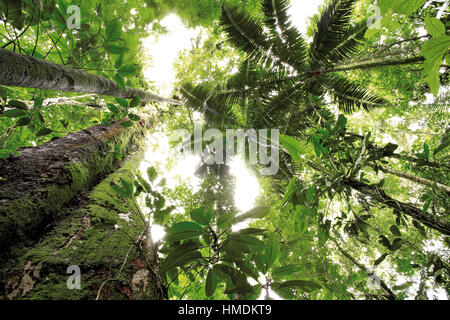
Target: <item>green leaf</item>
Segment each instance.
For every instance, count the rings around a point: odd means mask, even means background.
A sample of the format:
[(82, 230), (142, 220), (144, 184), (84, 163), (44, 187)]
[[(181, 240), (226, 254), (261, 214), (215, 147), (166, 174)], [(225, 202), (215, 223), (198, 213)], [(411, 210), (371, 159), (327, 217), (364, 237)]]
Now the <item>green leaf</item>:
[(147, 175), (149, 179), (149, 181), (153, 182), (157, 177), (158, 174), (155, 168), (153, 167), (149, 167), (147, 170)]
[(8, 103), (9, 106), (12, 107), (17, 108), (23, 110), (28, 110), (28, 106), (24, 103), (20, 101), (14, 100), (9, 100)]
[(128, 108), (129, 105), (127, 100), (125, 99), (119, 98), (115, 98), (116, 102), (123, 108)]
[(429, 85), (432, 93), (437, 96), (439, 90), (440, 84), (439, 72), (441, 63), (450, 46), (450, 36), (439, 36), (431, 39), (425, 42), (422, 48), (422, 52), (425, 58), (424, 69), (423, 74), (425, 79)]
[(107, 44), (105, 47), (107, 50), (108, 51), (113, 54), (122, 54), (128, 51), (128, 48), (119, 45), (113, 44)]
[(198, 224), (194, 222), (186, 221), (182, 222), (180, 222), (175, 224), (172, 226), (167, 234), (166, 239), (169, 241), (176, 241), (199, 237), (202, 235), (204, 231), (202, 227)]
[(266, 216), (270, 211), (270, 207), (266, 207), (262, 206), (261, 207), (257, 207), (252, 209), (245, 213), (237, 216), (232, 220), (232, 223), (235, 224), (239, 223), (248, 219), (260, 219)]
[(275, 235), (270, 235), (267, 241), (266, 245), (265, 256), (265, 260), (266, 270), (268, 270), (273, 264), (276, 260), (278, 256), (279, 250), (279, 241), (277, 236)]
[(335, 129), (339, 129), (342, 130), (346, 129), (346, 128), (348, 121), (348, 120), (344, 115), (340, 114), (338, 117), (335, 127)]
[(221, 215), (217, 218), (217, 226), (221, 229), (226, 229), (230, 227), (232, 223), (232, 222), (235, 218), (236, 213), (235, 212), (232, 212)]
[(15, 125), (18, 127), (26, 126), (31, 122), (31, 118), (27, 117), (23, 117), (25, 118), (20, 118), (16, 123)]
[(110, 113), (116, 114), (120, 113), (120, 111), (118, 107), (116, 105), (112, 104), (107, 104), (108, 109), (112, 112)]
[(52, 133), (54, 131), (48, 128), (43, 128), (41, 129), (36, 133), (36, 137), (39, 137), (48, 135)]
[(129, 113), (128, 116), (128, 118), (132, 121), (136, 122), (141, 120), (141, 119), (138, 115), (131, 113)]
[(284, 279), (284, 278), (289, 276), (301, 270), (302, 269), (300, 266), (290, 264), (292, 265), (287, 265), (276, 268), (272, 270), (272, 275), (273, 279), (278, 280)]
[(34, 107), (37, 108), (38, 108), (42, 107), (44, 100), (42, 97), (37, 97), (34, 101)]
[(386, 236), (382, 235), (380, 235), (379, 238), (379, 243), (388, 248), (392, 248), (391, 247), (390, 241), (387, 238)]
[(140, 102), (140, 98), (139, 96), (135, 96), (131, 101), (129, 105), (129, 108), (134, 108), (138, 107)]
[(374, 263), (374, 266), (377, 266), (381, 264), (385, 259), (388, 255), (389, 254), (384, 253), (386, 254), (382, 254)]
[(126, 87), (125, 82), (123, 78), (120, 74), (116, 73), (118, 74), (115, 74), (114, 79), (116, 83), (122, 90), (126, 90)]
[(125, 191), (126, 195), (126, 198), (131, 198), (133, 196), (133, 192), (134, 190), (133, 186), (130, 182), (125, 180), (122, 178), (120, 178), (121, 183), (124, 191)]
[(124, 59), (124, 54), (120, 54), (118, 58), (116, 59), (115, 64), (115, 68), (118, 69), (122, 66)]
[(400, 14), (409, 15), (414, 13), (422, 7), (426, 1), (427, 0), (378, 0), (378, 4), (382, 12), (382, 13), (386, 13), (389, 9), (391, 9), (395, 12)]
[(317, 157), (320, 157), (321, 155), (321, 146), (319, 140), (319, 136), (318, 138), (315, 134), (313, 137), (312, 135), (312, 140), (314, 148), (315, 154), (316, 152)]
[(119, 74), (124, 77), (128, 77), (137, 75), (139, 73), (140, 69), (138, 66), (134, 65), (127, 65), (120, 67), (118, 70)]
[(34, 109), (33, 111), (37, 116), (40, 122), (43, 124), (45, 123), (45, 119), (44, 118), (40, 112), (38, 110)]
[(217, 276), (214, 270), (215, 269), (209, 269), (206, 280), (205, 289), (205, 293), (207, 297), (211, 297), (214, 293), (216, 289), (217, 285)]
[(255, 257), (255, 264), (257, 267), (257, 268), (261, 273), (265, 274), (267, 273), (266, 262), (265, 264), (266, 259), (265, 254), (258, 253)]
[(436, 37), (444, 36), (445, 34), (445, 26), (443, 22), (436, 18), (427, 16), (424, 20), (425, 20), (425, 25), (428, 32), (431, 36)]
[(395, 251), (399, 249), (401, 247), (402, 243), (402, 239), (400, 238), (395, 238), (390, 248), (391, 251)]
[(392, 225), (389, 229), (393, 235), (401, 237), (399, 236), (401, 236), (401, 232), (400, 231), (396, 225)]
[[(4, 0), (1, 2), (7, 2), (3, 5), (6, 5), (6, 10), (4, 12), (6, 18), (8, 22), (12, 24), (16, 29), (20, 30), (24, 27), (25, 17), (22, 10), (22, 0)], [(2, 4), (3, 3), (0, 3), (0, 9)]]
[(212, 218), (214, 213), (213, 211), (207, 210), (204, 208), (198, 208), (190, 211), (190, 218), (199, 224), (204, 226), (208, 226), (211, 221)]
[(314, 282), (305, 280), (289, 280), (291, 281), (286, 281), (280, 284), (280, 288), (300, 289), (306, 291), (311, 291), (322, 288), (320, 285)]
[(131, 121), (127, 121), (120, 123), (121, 128), (122, 127), (126, 127), (125, 128), (131, 127), (133, 126), (133, 122)]
[(178, 268), (172, 268), (167, 271), (167, 275), (169, 276), (170, 280), (170, 282), (172, 282), (176, 285), (178, 285), (178, 277), (179, 273)]
[(235, 263), (239, 268), (242, 271), (257, 281), (259, 281), (259, 275), (257, 271), (254, 267), (249, 261), (245, 260), (239, 260), (241, 261), (236, 261)]
[(0, 86), (0, 96), (6, 103), (7, 99), (7, 93), (6, 89)]
[(310, 186), (307, 190), (306, 194), (306, 198), (309, 204), (313, 204), (315, 199), (315, 188), (314, 186)]
[(429, 147), (427, 143), (424, 143), (424, 154), (426, 158), (427, 159), (428, 159), (430, 155), (430, 151)]
[(26, 112), (22, 110), (18, 109), (9, 109), (11, 110), (7, 110), (0, 114), (0, 116), (13, 118), (14, 117), (20, 117), (26, 115)]
[(284, 299), (289, 300), (293, 300), (295, 297), (292, 289), (283, 287), (279, 287), (271, 286), (271, 289), (279, 296)]
[(202, 258), (202, 254), (197, 250), (199, 245), (194, 243), (191, 242), (183, 244), (177, 248), (173, 251), (161, 262), (160, 269), (160, 273), (163, 274), (167, 271), (173, 268), (184, 265), (188, 263)]
[(398, 145), (396, 144), (389, 143), (382, 149), (384, 157), (388, 157), (390, 156), (398, 149)]
[(125, 198), (127, 198), (127, 192), (120, 187), (117, 186), (113, 184), (109, 186), (114, 190), (116, 194)]
[(280, 141), (283, 147), (287, 149), (293, 160), (297, 163), (301, 163), (301, 147), (300, 143), (296, 138), (289, 136), (284, 135), (280, 135)]
[(236, 232), (236, 234), (245, 235), (262, 235), (266, 233), (266, 231), (265, 229), (249, 228), (244, 228), (246, 229), (242, 229)]
[(256, 251), (259, 251), (264, 249), (264, 242), (253, 236), (249, 235), (232, 234), (231, 237), (233, 241), (236, 241), (244, 244), (249, 245)]
[(11, 152), (9, 150), (5, 149), (0, 149), (0, 159), (6, 159), (10, 158), (11, 154)]
[(106, 33), (108, 41), (115, 41), (119, 39), (121, 32), (121, 27), (119, 22), (118, 19), (116, 19), (111, 22), (107, 24), (106, 29)]

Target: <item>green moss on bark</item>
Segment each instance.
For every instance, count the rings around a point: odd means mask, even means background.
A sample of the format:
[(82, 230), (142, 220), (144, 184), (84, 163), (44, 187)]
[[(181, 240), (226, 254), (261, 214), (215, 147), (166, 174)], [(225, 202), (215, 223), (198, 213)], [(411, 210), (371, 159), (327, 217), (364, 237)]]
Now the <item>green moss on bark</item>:
[[(121, 168), (107, 177), (85, 196), (80, 198), (78, 203), (64, 212), (64, 217), (57, 225), (41, 242), (31, 249), (21, 258), (16, 273), (11, 274), (5, 292), (6, 298), (23, 299), (95, 299), (99, 288), (105, 280), (117, 277), (122, 264), (128, 255), (127, 262), (118, 280), (106, 282), (100, 295), (101, 299), (134, 299), (138, 298), (157, 299), (162, 295), (156, 277), (145, 264), (145, 251), (137, 249), (132, 240), (137, 240), (144, 229), (144, 223), (129, 207), (127, 203), (113, 191), (110, 185), (123, 179), (132, 181), (142, 159), (143, 151), (140, 147), (138, 152), (128, 159)], [(81, 289), (68, 290), (66, 283), (70, 274), (66, 274), (67, 266), (76, 265), (81, 268)], [(77, 174), (79, 179), (84, 179), (84, 169), (73, 165), (71, 172)], [(41, 266), (37, 277), (33, 269), (37, 266)], [(27, 289), (23, 291), (24, 282), (30, 284)], [(146, 290), (141, 289), (145, 286)]]
[[(36, 181), (31, 191), (24, 188), (22, 196), (17, 197), (17, 190), (13, 187), (1, 188), (2, 198), (7, 199), (14, 199), (0, 203), (0, 244), (2, 248), (0, 255), (1, 260), (12, 257), (17, 257), (29, 246), (36, 242), (48, 229), (54, 222), (64, 216), (66, 212), (63, 208), (77, 195), (85, 190), (98, 181), (99, 177), (103, 177), (114, 170), (117, 162), (112, 151), (116, 146), (120, 146), (119, 152), (126, 155), (130, 148), (135, 147), (136, 141), (142, 140), (146, 130), (154, 121), (148, 120), (144, 126), (137, 126), (123, 130), (119, 126), (111, 131), (121, 130), (119, 134), (108, 132), (99, 135), (103, 142), (98, 140), (97, 147), (87, 154), (83, 153), (78, 155), (82, 160), (74, 159), (67, 162), (60, 172), (45, 171), (37, 177), (33, 176)], [(65, 151), (55, 150), (57, 161), (63, 161)], [(69, 147), (77, 148), (77, 143), (71, 143)], [(3, 268), (0, 262), (0, 270)], [(28, 169), (32, 172), (32, 168)]]

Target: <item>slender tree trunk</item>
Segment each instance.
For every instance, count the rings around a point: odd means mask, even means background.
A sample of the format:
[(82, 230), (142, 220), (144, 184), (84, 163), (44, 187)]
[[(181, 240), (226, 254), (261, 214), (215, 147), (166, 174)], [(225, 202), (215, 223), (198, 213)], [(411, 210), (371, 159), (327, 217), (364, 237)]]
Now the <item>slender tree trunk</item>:
[(412, 57), (400, 59), (376, 59), (363, 62), (356, 62), (345, 65), (338, 65), (331, 69), (324, 71), (327, 72), (347, 71), (356, 70), (360, 70), (390, 66), (394, 66), (412, 64), (422, 62), (426, 59), (422, 56), (417, 57)]
[[(349, 260), (361, 270), (363, 271), (370, 277), (374, 275), (374, 273), (368, 270), (365, 266), (360, 263), (341, 247), (336, 239), (332, 238), (331, 238), (336, 245), (340, 253), (344, 256)], [(381, 278), (377, 277), (380, 283), (379, 284), (380, 286), (387, 294), (388, 299), (393, 300), (394, 300), (396, 296), (383, 280)]]
[(378, 188), (378, 187), (361, 182), (349, 179), (343, 181), (348, 186), (356, 190), (365, 195), (369, 196), (376, 201), (409, 216), (430, 228), (436, 230), (445, 235), (450, 236), (450, 224), (445, 220), (427, 213), (423, 213), (420, 209), (408, 203), (404, 203), (396, 200), (388, 196), (383, 190)]
[(428, 179), (423, 178), (404, 172), (397, 171), (389, 168), (381, 167), (380, 166), (380, 170), (386, 173), (388, 173), (397, 176), (428, 187), (435, 188), (440, 191), (450, 196), (450, 187), (447, 186), (433, 181)]
[[(119, 169), (103, 180), (89, 192), (81, 195), (69, 205), (60, 210), (61, 217), (43, 237), (40, 242), (28, 248), (15, 263), (7, 263), (0, 267), (2, 274), (0, 281), (0, 296), (9, 299), (23, 299), (40, 300), (45, 299), (80, 300), (93, 299), (107, 300), (139, 299), (154, 300), (167, 299), (167, 290), (158, 274), (159, 262), (155, 252), (149, 251), (146, 245), (148, 230), (144, 221), (140, 218), (134, 201), (127, 202), (113, 191), (111, 184), (120, 183), (120, 178), (132, 182), (144, 155), (144, 145), (139, 145), (135, 152)], [(67, 270), (69, 266), (80, 271), (79, 288), (70, 287), (77, 282)]]
[(181, 102), (174, 100), (160, 97), (142, 90), (128, 87), (124, 90), (119, 87), (115, 82), (109, 79), (65, 66), (60, 65), (43, 60), (30, 57), (19, 54), (0, 48), (0, 85), (23, 87), (51, 90), (90, 93), (128, 99), (139, 96), (142, 101), (152, 101), (172, 104), (181, 106)]
[(22, 248), (36, 242), (53, 222), (61, 217), (63, 206), (70, 202), (75, 196), (97, 182), (100, 178), (113, 171), (117, 162), (112, 151), (114, 147), (120, 145), (122, 155), (126, 154), (155, 122), (153, 117), (143, 117), (139, 124), (131, 128), (124, 128), (120, 125), (123, 120), (113, 122), (109, 127), (102, 125), (90, 128), (86, 131), (69, 134), (62, 138), (56, 139), (37, 147), (19, 149), (20, 155), (0, 161), (0, 248), (0, 260), (4, 257), (20, 255)]

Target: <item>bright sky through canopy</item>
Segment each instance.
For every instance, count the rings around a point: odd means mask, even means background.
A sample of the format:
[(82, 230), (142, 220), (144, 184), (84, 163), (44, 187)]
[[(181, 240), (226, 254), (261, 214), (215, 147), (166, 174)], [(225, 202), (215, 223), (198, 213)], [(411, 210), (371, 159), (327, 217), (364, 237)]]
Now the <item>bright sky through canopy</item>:
[(306, 34), (307, 24), (307, 19), (317, 13), (320, 5), (323, 4), (323, 0), (291, 0), (291, 7), (289, 12), (292, 18), (292, 22), (302, 34)]
[[(144, 70), (145, 77), (148, 81), (153, 82), (161, 95), (169, 96), (173, 90), (176, 74), (174, 67), (174, 63), (181, 50), (190, 49), (192, 45), (192, 39), (196, 38), (201, 28), (191, 29), (186, 28), (179, 17), (174, 14), (170, 14), (159, 23), (167, 29), (168, 33), (157, 37), (151, 37), (144, 39), (143, 44), (146, 51), (144, 54), (149, 57), (150, 63), (148, 63)], [(236, 178), (235, 202), (238, 209), (244, 212), (250, 209), (254, 206), (254, 202), (260, 191), (256, 177), (246, 169), (242, 160), (235, 159), (231, 165), (231, 172)], [(323, 0), (292, 0), (290, 12), (293, 24), (304, 34), (306, 31), (306, 26), (307, 18), (316, 13), (319, 5), (323, 3)], [(197, 163), (196, 159), (184, 159), (176, 168), (176, 175), (196, 180), (191, 173), (195, 171), (195, 167)], [(162, 161), (161, 157), (167, 156), (166, 152), (161, 152), (160, 157), (154, 161)], [(153, 157), (158, 156), (154, 152)]]

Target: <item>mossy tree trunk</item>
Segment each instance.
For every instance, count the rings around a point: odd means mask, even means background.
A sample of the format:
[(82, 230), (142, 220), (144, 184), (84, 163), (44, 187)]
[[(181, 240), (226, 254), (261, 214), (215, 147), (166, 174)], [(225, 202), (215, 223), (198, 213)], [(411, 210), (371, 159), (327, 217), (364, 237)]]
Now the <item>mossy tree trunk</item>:
[(147, 131), (155, 122), (152, 117), (142, 117), (142, 121), (132, 128), (125, 128), (120, 125), (123, 120), (113, 122), (109, 127), (101, 125), (80, 132), (69, 134), (62, 138), (56, 139), (37, 147), (19, 149), (20, 155), (4, 160), (0, 160), (0, 233), (0, 261), (4, 262), (7, 258), (20, 256), (24, 248), (35, 243), (53, 225), (54, 221), (64, 216), (62, 208), (81, 192), (94, 185), (108, 174), (115, 170), (116, 159), (113, 151), (116, 146), (120, 145), (122, 155), (126, 154), (136, 141), (142, 139)]
[[(132, 181), (143, 157), (143, 148), (138, 148), (136, 152), (125, 161), (122, 167), (103, 180), (89, 192), (80, 196), (73, 203), (62, 210), (62, 217), (40, 242), (28, 250), (20, 259), (16, 267), (12, 268), (4, 280), (4, 297), (8, 299), (97, 299), (167, 299), (167, 292), (158, 275), (158, 260), (155, 254), (147, 250), (145, 236), (147, 232), (144, 223), (130, 205), (113, 191), (111, 184), (116, 183), (120, 184), (120, 179)], [(70, 289), (67, 283), (70, 276), (67, 272), (68, 266), (77, 266), (80, 271), (80, 288)]]
[(0, 48), (0, 85), (11, 86), (34, 88), (48, 90), (68, 91), (73, 92), (90, 93), (115, 97), (129, 99), (139, 96), (141, 101), (169, 103), (175, 105), (181, 105), (179, 101), (165, 98), (137, 89), (126, 87), (125, 90), (121, 88), (112, 80), (75, 69), (32, 57), (26, 56)]

